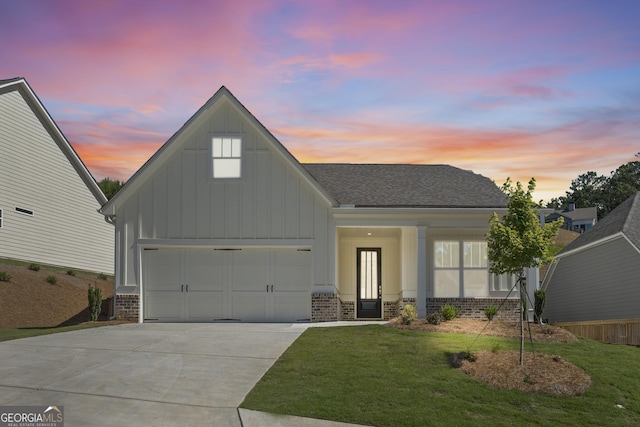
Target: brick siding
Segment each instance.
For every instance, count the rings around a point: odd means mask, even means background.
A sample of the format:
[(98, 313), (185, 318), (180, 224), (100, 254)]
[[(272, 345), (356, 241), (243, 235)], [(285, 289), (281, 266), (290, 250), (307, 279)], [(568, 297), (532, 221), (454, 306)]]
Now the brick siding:
[(510, 321), (518, 321), (520, 310), (520, 301), (517, 299), (508, 299), (503, 303), (503, 298), (427, 298), (426, 309), (428, 314), (432, 312), (437, 311), (443, 306), (448, 303), (459, 309), (459, 313), (458, 317), (464, 318), (481, 319), (486, 319), (484, 312), (485, 308), (492, 305), (499, 307), (503, 304), (498, 313), (494, 318), (496, 319)]
[(116, 295), (115, 302), (115, 315), (117, 320), (138, 321), (139, 319), (140, 300), (139, 295), (133, 294), (123, 294), (119, 295)]
[(318, 322), (337, 321), (339, 312), (339, 299), (337, 295), (333, 294), (312, 294), (312, 309), (311, 322)]

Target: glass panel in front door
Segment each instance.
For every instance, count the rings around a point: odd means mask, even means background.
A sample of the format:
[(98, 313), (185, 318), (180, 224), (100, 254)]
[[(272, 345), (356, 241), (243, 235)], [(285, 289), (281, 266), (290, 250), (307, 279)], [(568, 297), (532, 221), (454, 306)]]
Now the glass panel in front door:
[(360, 252), (360, 298), (363, 299), (378, 299), (379, 294), (378, 283), (378, 258), (377, 260), (378, 252), (376, 251), (366, 251), (364, 250)]

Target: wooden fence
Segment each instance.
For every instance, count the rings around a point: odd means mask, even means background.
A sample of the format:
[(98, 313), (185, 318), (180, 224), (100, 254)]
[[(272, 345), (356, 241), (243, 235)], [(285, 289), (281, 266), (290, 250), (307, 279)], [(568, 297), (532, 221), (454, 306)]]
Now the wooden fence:
[(610, 320), (554, 323), (553, 325), (564, 328), (574, 334), (599, 341), (604, 343), (617, 344), (640, 346), (640, 319), (625, 319), (623, 320)]

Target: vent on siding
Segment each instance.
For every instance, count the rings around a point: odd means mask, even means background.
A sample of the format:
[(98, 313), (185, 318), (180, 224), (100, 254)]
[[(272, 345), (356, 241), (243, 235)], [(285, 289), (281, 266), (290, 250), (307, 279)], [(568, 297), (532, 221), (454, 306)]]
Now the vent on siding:
[(35, 211), (20, 207), (15, 207), (15, 212), (31, 216), (34, 216), (34, 212)]
[(1, 208), (0, 211), (0, 228), (3, 228), (3, 218), (2, 214), (3, 212)]
[(216, 248), (213, 250), (220, 251), (239, 251), (242, 249), (238, 248)]
[(309, 252), (312, 250), (308, 248), (306, 249), (297, 249), (297, 251), (304, 251)]
[(145, 251), (156, 251), (159, 249), (155, 248), (144, 248)]

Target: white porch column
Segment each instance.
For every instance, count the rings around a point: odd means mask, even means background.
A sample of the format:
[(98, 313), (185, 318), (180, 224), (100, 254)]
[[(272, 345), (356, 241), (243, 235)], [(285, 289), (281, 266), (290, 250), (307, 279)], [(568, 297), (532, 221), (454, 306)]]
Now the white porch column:
[(418, 226), (417, 229), (417, 300), (416, 302), (417, 314), (419, 318), (426, 318), (426, 305), (427, 283), (427, 241), (426, 237), (427, 231), (427, 226)]

